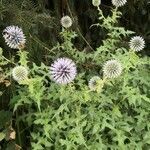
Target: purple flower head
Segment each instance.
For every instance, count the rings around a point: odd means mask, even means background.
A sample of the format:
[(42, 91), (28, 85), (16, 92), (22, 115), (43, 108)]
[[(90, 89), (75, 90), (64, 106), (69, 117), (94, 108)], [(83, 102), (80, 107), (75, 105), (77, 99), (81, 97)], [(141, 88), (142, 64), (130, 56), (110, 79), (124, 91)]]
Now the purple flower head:
[(6, 27), (3, 31), (3, 36), (7, 45), (11, 48), (14, 49), (18, 49), (22, 46), (25, 45), (26, 40), (23, 32), (22, 29), (17, 26), (10, 26)]
[(61, 84), (65, 84), (69, 83), (74, 80), (75, 77), (77, 73), (76, 66), (74, 62), (70, 59), (66, 58), (59, 58), (51, 65), (50, 69), (51, 79), (57, 83)]

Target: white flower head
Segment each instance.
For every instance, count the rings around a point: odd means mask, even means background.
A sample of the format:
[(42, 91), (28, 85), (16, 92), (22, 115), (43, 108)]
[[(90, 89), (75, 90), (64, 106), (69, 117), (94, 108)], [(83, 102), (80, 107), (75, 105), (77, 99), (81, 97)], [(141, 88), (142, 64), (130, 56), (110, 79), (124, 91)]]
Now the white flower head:
[(140, 36), (136, 36), (132, 37), (129, 43), (130, 49), (134, 50), (135, 51), (139, 51), (143, 50), (145, 46), (145, 42), (143, 38)]
[(88, 85), (90, 89), (90, 90), (95, 91), (97, 90), (98, 82), (100, 79), (101, 78), (97, 76), (93, 76), (89, 81)]
[(18, 49), (22, 46), (25, 45), (26, 40), (25, 37), (24, 33), (23, 33), (22, 29), (17, 26), (10, 26), (6, 27), (3, 31), (3, 36), (5, 40), (5, 41), (10, 48), (14, 49)]
[(125, 5), (127, 1), (128, 0), (112, 0), (112, 4), (117, 7), (121, 7)]
[(101, 4), (101, 0), (92, 0), (92, 2), (93, 6), (97, 7)]
[(65, 16), (61, 18), (61, 25), (66, 28), (68, 28), (72, 26), (72, 20), (69, 16)]
[(69, 83), (73, 81), (77, 73), (76, 66), (75, 64), (71, 59), (67, 58), (59, 58), (51, 65), (50, 70), (50, 72), (52, 80), (56, 82), (57, 83), (61, 84), (65, 84)]
[(109, 78), (115, 78), (119, 76), (122, 72), (122, 67), (121, 63), (116, 60), (110, 60), (106, 62), (103, 67), (103, 73), (104, 77)]
[(22, 66), (17, 66), (13, 68), (12, 73), (13, 79), (19, 82), (24, 80), (27, 79), (28, 75), (28, 71), (26, 67)]

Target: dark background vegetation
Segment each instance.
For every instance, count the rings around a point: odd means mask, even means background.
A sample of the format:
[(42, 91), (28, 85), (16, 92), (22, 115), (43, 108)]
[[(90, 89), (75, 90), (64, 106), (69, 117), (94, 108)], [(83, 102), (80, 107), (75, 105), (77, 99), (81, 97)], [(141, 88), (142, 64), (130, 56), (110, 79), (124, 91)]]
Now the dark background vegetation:
[[(68, 15), (72, 17), (74, 23), (72, 27), (72, 30), (76, 31), (79, 35), (74, 42), (76, 47), (81, 51), (84, 50), (90, 51), (91, 49), (89, 45), (94, 49), (99, 46), (106, 37), (105, 31), (99, 28), (90, 28), (91, 24), (97, 23), (97, 12), (96, 8), (92, 5), (91, 0), (0, 0), (0, 34), (6, 26), (13, 25), (17, 25), (20, 27), (22, 27), (27, 39), (26, 49), (29, 53), (30, 60), (38, 64), (42, 62), (46, 63), (48, 65), (51, 63), (48, 61), (52, 59), (48, 55), (54, 45), (61, 41), (59, 34), (61, 30), (60, 20), (63, 15)], [(129, 30), (135, 31), (139, 35), (143, 36), (146, 42), (146, 46), (145, 50), (140, 53), (143, 55), (150, 55), (149, 51), (150, 45), (150, 1), (146, 0), (128, 0), (128, 2), (123, 8), (119, 8), (123, 15), (119, 22), (120, 26), (122, 26)], [(7, 90), (3, 84), (0, 87), (1, 91), (4, 91), (4, 95), (0, 97), (0, 108), (11, 112), (8, 104), (10, 99), (12, 95), (12, 89), (8, 87)], [(0, 43), (0, 47), (2, 47), (4, 51), (4, 55), (9, 59), (13, 57), (17, 50), (13, 50), (7, 47), (1, 33)], [(100, 6), (106, 16), (110, 14), (113, 7), (110, 0), (102, 0), (102, 4)], [(0, 118), (0, 120), (7, 121), (3, 118)], [(7, 114), (10, 115), (10, 119), (12, 114)]]
[[(50, 48), (54, 45), (60, 40), (58, 36), (61, 29), (60, 22), (60, 18), (64, 15), (68, 15), (73, 17), (74, 22), (74, 26), (71, 28), (74, 30), (80, 35), (76, 41), (76, 45), (79, 50), (83, 50), (87, 45), (83, 37), (87, 40), (92, 47), (95, 48), (99, 46), (101, 42), (105, 37), (105, 31), (98, 28), (89, 28), (92, 24), (97, 22), (97, 11), (95, 7), (91, 5), (91, 0), (3, 0), (1, 3), (0, 15), (1, 20), (0, 25), (1, 32), (7, 25), (17, 25), (22, 27), (27, 37), (27, 48), (30, 52), (30, 56), (35, 60), (39, 61), (43, 61), (43, 58), (47, 53), (46, 47)], [(147, 0), (138, 1), (140, 0), (128, 0), (128, 2), (125, 6), (120, 9), (123, 14), (122, 18), (120, 20), (119, 24), (127, 29), (135, 31), (139, 35), (143, 36), (146, 41), (146, 49), (148, 49), (150, 38), (150, 31), (149, 27), (150, 21), (150, 2)], [(110, 0), (102, 0), (101, 8), (105, 15), (109, 15), (113, 7)], [(0, 41), (1, 46), (8, 50), (8, 48), (5, 44), (2, 37)], [(38, 55), (35, 55), (35, 52), (38, 52)], [(146, 54), (148, 54), (148, 50), (146, 50)]]

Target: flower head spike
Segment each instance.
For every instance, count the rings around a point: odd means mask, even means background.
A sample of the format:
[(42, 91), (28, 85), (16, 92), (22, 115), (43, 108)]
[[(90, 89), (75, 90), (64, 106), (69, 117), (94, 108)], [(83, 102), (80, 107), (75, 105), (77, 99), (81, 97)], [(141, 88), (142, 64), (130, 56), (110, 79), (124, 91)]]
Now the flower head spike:
[(10, 48), (16, 49), (20, 49), (21, 46), (25, 45), (26, 40), (24, 35), (22, 29), (17, 26), (10, 26), (6, 27), (3, 31), (3, 36), (5, 40), (5, 41)]
[(101, 0), (92, 0), (92, 2), (93, 6), (97, 7), (101, 4)]
[(69, 83), (74, 80), (75, 77), (77, 72), (76, 70), (76, 66), (74, 62), (70, 59), (66, 58), (59, 58), (51, 65), (50, 70), (50, 72), (52, 80), (53, 80), (57, 83), (61, 84), (65, 84)]
[(14, 79), (15, 80), (19, 82), (24, 80), (27, 79), (28, 75), (28, 71), (27, 68), (26, 68), (23, 66), (18, 66), (14, 67), (12, 71), (12, 75)]
[(131, 49), (135, 51), (139, 51), (143, 50), (145, 46), (145, 42), (143, 38), (140, 36), (135, 36), (132, 38), (131, 39), (129, 43), (130, 49)]
[(112, 4), (117, 7), (120, 7), (125, 5), (127, 1), (128, 0), (112, 0)]
[(122, 72), (122, 65), (120, 64), (121, 63), (116, 60), (110, 60), (106, 62), (103, 67), (103, 71), (104, 77), (109, 78), (115, 78), (119, 76)]
[(90, 90), (95, 91), (97, 90), (98, 82), (100, 79), (101, 78), (97, 76), (93, 76), (95, 77), (92, 77), (89, 81), (88, 85), (90, 89)]
[(65, 16), (61, 18), (61, 25), (66, 28), (67, 28), (71, 27), (72, 23), (72, 19), (68, 16)]

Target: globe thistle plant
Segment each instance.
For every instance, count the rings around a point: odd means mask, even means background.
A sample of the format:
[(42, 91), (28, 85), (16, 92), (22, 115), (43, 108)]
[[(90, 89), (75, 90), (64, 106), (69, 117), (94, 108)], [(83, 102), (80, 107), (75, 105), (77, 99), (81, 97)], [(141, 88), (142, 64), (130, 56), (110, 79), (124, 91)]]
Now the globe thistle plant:
[(129, 43), (130, 49), (131, 49), (135, 51), (139, 51), (143, 50), (145, 46), (145, 42), (143, 38), (140, 36), (135, 36), (132, 38), (131, 39)]
[(93, 6), (97, 7), (101, 4), (101, 0), (92, 0), (92, 2)]
[(12, 71), (12, 75), (13, 79), (19, 82), (24, 80), (27, 79), (28, 75), (28, 71), (26, 67), (22, 66), (18, 66), (14, 67)]
[(24, 47), (23, 44), (24, 46), (26, 41), (25, 36), (22, 30), (22, 29), (17, 26), (9, 26), (7, 27), (3, 30), (3, 38), (4, 36), (5, 41), (10, 48), (15, 49), (20, 49), (20, 47)]
[(115, 78), (119, 76), (122, 72), (122, 67), (121, 63), (116, 60), (110, 60), (106, 62), (103, 67), (103, 74), (105, 78)]
[(92, 77), (89, 81), (88, 85), (91, 91), (96, 91), (97, 90), (98, 82), (100, 79), (101, 78), (97, 76), (93, 76), (95, 77)]
[(72, 23), (72, 19), (68, 16), (65, 16), (61, 18), (61, 24), (64, 28), (68, 28), (71, 27)]
[(120, 7), (125, 5), (127, 1), (128, 0), (112, 0), (112, 4), (117, 7)]
[(61, 84), (65, 84), (69, 83), (73, 81), (77, 73), (76, 69), (76, 65), (75, 64), (71, 59), (65, 58), (59, 58), (51, 65), (50, 70), (50, 72), (52, 80), (56, 82), (57, 83)]

